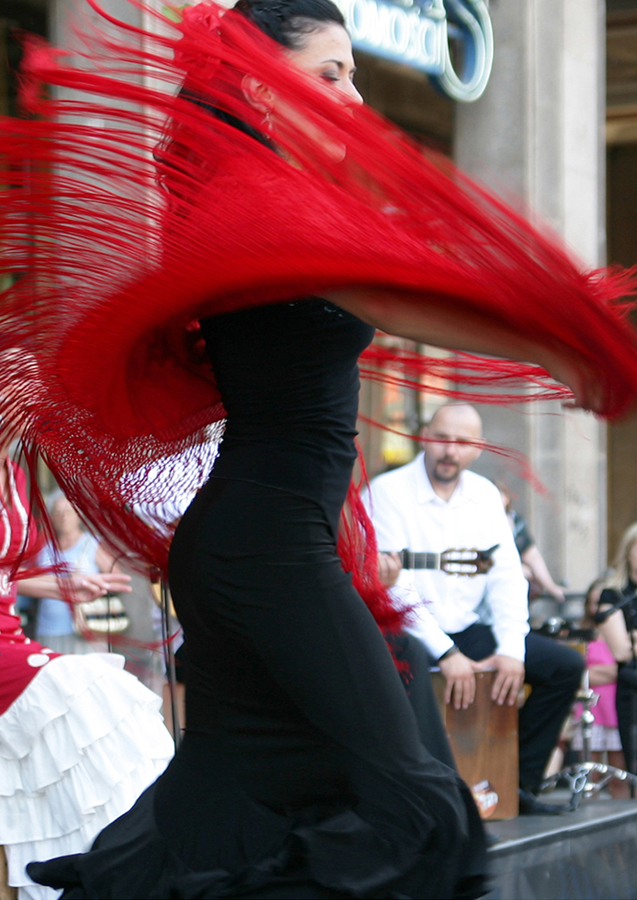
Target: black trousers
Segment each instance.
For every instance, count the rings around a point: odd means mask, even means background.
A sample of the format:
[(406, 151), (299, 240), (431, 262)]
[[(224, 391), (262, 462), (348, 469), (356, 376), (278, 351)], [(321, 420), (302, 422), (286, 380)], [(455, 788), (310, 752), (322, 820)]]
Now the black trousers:
[[(526, 638), (525, 680), (533, 690), (519, 713), (519, 768), (520, 785), (527, 790), (536, 791), (542, 782), (544, 772), (552, 751), (557, 743), (562, 725), (572, 706), (575, 692), (579, 687), (584, 666), (584, 657), (575, 650), (556, 641), (530, 632)], [(488, 626), (476, 623), (462, 632), (450, 635), (454, 642), (465, 655), (477, 662), (495, 653), (496, 645), (492, 630)]]

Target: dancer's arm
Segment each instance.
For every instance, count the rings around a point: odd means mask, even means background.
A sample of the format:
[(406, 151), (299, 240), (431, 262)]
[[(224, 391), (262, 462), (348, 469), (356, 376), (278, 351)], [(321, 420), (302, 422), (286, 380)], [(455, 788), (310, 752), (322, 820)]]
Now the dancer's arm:
[(324, 292), (325, 298), (347, 310), (369, 324), (387, 333), (436, 346), (535, 363), (543, 367), (559, 382), (567, 385), (573, 392), (576, 406), (595, 411), (603, 409), (603, 397), (597, 378), (584, 380), (578, 368), (562, 355), (528, 338), (518, 330), (495, 320), (488, 311), (481, 312), (468, 308), (451, 318), (444, 299), (434, 300), (400, 291), (371, 288), (353, 288)]

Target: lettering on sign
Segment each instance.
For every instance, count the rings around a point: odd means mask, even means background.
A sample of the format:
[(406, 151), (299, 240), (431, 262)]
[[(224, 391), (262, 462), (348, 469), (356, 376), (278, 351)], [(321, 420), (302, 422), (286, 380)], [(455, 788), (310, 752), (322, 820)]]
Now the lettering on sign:
[[(336, 0), (344, 15), (355, 48), (404, 63), (426, 72), (439, 88), (454, 99), (466, 102), (474, 101), (482, 95), (490, 77), (493, 60), (493, 29), (485, 0), (405, 0), (400, 4), (391, 0)], [(455, 44), (457, 63), (452, 58), (450, 41)]]

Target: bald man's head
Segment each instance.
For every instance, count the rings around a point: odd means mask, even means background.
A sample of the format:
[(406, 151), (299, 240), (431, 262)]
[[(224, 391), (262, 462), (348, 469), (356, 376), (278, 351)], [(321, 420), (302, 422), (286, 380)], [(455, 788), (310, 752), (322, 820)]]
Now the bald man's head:
[(472, 464), (480, 455), (483, 446), (482, 433), (482, 421), (476, 409), (468, 404), (447, 404), (439, 408), (423, 431), (423, 436), (426, 440), (425, 447), (425, 466), (432, 486), (436, 492), (448, 499), (455, 487), (462, 472)]
[(477, 440), (482, 438), (482, 420), (475, 407), (469, 404), (449, 403), (439, 407), (431, 419), (428, 428), (432, 431), (442, 430), (447, 431), (452, 430)]

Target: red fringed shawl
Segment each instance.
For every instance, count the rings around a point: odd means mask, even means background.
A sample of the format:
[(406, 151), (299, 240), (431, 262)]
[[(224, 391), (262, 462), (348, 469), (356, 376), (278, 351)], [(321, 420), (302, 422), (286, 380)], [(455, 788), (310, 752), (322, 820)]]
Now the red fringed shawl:
[[(598, 379), (601, 412), (612, 417), (627, 409), (637, 390), (635, 339), (616, 302), (635, 286), (626, 276), (586, 271), (557, 244), (442, 159), (428, 155), (370, 109), (347, 107), (321, 85), (291, 66), (281, 49), (238, 15), (205, 1), (177, 24), (131, 0), (145, 15), (148, 31), (111, 20), (90, 0), (94, 18), (83, 26), (72, 55), (33, 40), (26, 44), (22, 96), (27, 120), (2, 120), (0, 132), (0, 284), (7, 284), (0, 301), (0, 391), (5, 428), (20, 426), (32, 456), (38, 451), (90, 526), (135, 560), (164, 567), (169, 539), (166, 529), (152, 527), (138, 509), (169, 501), (205, 480), (222, 430), (224, 410), (209, 368), (202, 362), (195, 320), (224, 311), (351, 287), (392, 289), (411, 305), (411, 314), (426, 341), (428, 314), (476, 323), (476, 336), (496, 328), (507, 357), (507, 337), (520, 335), (564, 361), (580, 380)], [(538, 367), (463, 355), (447, 362), (374, 346), (362, 357), (362, 374), (418, 386), (427, 367), (452, 367), (458, 395), (467, 398), (478, 384), (480, 401), (569, 395)], [(345, 564), (383, 625), (399, 621), (376, 580), (372, 531), (353, 496), (340, 547)], [(240, 82), (246, 72), (270, 86), (279, 101), (274, 151), (260, 112), (246, 101)], [(266, 137), (265, 144), (212, 115), (219, 108)], [(169, 476), (176, 455), (187, 462), (172, 479), (154, 476), (163, 468)], [(494, 381), (508, 390), (485, 396), (484, 385)]]

